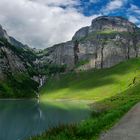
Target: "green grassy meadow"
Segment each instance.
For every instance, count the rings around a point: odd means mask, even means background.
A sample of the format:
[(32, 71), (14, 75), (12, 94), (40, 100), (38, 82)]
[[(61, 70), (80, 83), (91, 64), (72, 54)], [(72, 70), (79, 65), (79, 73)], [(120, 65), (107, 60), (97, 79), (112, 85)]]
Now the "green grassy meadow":
[(41, 90), (41, 100), (45, 102), (45, 101), (50, 99), (53, 100), (59, 99), (80, 100), (90, 100), (94, 101), (90, 104), (92, 110), (92, 114), (90, 118), (78, 124), (65, 126), (60, 126), (56, 128), (53, 128), (39, 136), (34, 137), (29, 140), (97, 140), (100, 134), (105, 131), (112, 127), (126, 112), (137, 103), (140, 101), (140, 59), (132, 59), (121, 63), (111, 68), (100, 70), (91, 70), (86, 72), (76, 73), (71, 73), (54, 78), (49, 79), (47, 86), (44, 86)]
[(118, 94), (128, 89), (130, 84), (133, 82), (134, 77), (137, 77), (140, 73), (140, 59), (133, 59), (128, 61), (122, 62), (119, 64), (111, 68), (99, 70), (91, 70), (87, 72), (83, 72), (77, 73), (72, 72), (67, 74), (58, 76), (54, 78), (55, 77), (50, 78), (48, 82), (46, 84), (41, 90), (40, 95), (41, 100), (56, 99), (68, 99), (83, 100), (81, 99), (88, 100), (100, 101), (102, 100)]

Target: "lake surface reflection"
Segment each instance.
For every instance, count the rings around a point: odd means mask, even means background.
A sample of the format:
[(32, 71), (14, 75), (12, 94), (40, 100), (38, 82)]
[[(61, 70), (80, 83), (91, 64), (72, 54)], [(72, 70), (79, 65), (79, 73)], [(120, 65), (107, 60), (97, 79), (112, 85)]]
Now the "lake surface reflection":
[(17, 100), (0, 100), (0, 140), (23, 140), (28, 137), (39, 134), (43, 132), (49, 128), (51, 128), (60, 124), (65, 124), (78, 122), (84, 119), (89, 117), (90, 113), (90, 111), (88, 107), (84, 104), (73, 102), (59, 102), (51, 101), (43, 103), (38, 103), (37, 101)]

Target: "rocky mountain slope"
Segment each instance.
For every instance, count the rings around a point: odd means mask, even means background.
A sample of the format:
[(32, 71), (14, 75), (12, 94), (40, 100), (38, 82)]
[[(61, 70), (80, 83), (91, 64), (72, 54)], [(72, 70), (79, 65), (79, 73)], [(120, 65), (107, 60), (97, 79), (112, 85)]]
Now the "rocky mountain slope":
[(105, 68), (110, 67), (120, 62), (128, 59), (131, 58), (140, 56), (140, 30), (136, 25), (121, 17), (114, 17), (102, 16), (93, 20), (91, 26), (89, 26), (82, 28), (76, 32), (71, 41), (55, 45), (45, 50), (46, 54), (41, 58), (42, 61), (47, 62), (52, 64), (65, 65), (66, 65), (68, 69), (72, 69), (75, 68), (78, 70), (84, 70), (92, 68)]
[(0, 26), (0, 97), (34, 97), (38, 86), (36, 82), (31, 79), (31, 75), (34, 67), (33, 63), (36, 59), (36, 56), (33, 51), (25, 45), (24, 45), (13, 38), (8, 36), (5, 30)]
[(97, 18), (93, 20), (91, 26), (84, 27), (77, 31), (71, 40), (67, 42), (55, 45), (51, 47), (41, 51), (37, 51), (28, 47), (27, 45), (24, 45), (12, 37), (8, 36), (5, 30), (0, 25), (0, 97), (34, 97), (36, 92), (38, 88), (39, 83), (41, 87), (48, 76), (58, 73), (75, 69), (76, 71), (85, 70), (93, 68), (107, 68), (112, 66), (122, 61), (132, 58), (140, 56), (140, 29), (136, 25), (121, 17), (113, 17), (103, 16)]
[[(38, 88), (42, 86), (45, 82), (47, 77), (53, 74), (61, 72), (64, 72), (65, 68), (65, 66), (54, 65), (49, 63), (45, 61), (45, 62), (40, 59), (44, 55), (44, 51), (40, 50), (33, 49), (23, 44), (12, 37), (10, 37), (4, 29), (0, 25), (0, 97), (4, 98), (2, 97), (8, 98), (6, 97), (17, 98), (34, 97), (38, 96), (37, 94)], [(40, 54), (41, 51), (41, 56)]]

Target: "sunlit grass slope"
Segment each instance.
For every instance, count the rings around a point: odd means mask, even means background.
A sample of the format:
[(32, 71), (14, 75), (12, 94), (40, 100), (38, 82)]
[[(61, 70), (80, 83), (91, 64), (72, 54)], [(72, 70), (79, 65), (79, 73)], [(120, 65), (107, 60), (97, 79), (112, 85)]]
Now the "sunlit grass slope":
[(77, 125), (69, 125), (59, 126), (55, 128), (50, 129), (50, 130), (45, 132), (41, 135), (30, 138), (29, 140), (97, 140), (99, 136), (102, 132), (107, 130), (111, 127), (117, 122), (118, 122), (121, 117), (133, 106), (140, 101), (140, 82), (139, 82), (132, 86), (124, 92), (121, 93), (110, 98), (97, 102), (96, 102), (91, 105), (93, 110), (93, 112), (92, 117), (84, 121), (83, 121)]
[(140, 58), (136, 58), (138, 59), (133, 59), (123, 62), (111, 68), (104, 69), (100, 70), (92, 70), (84, 72), (76, 73), (73, 72), (55, 77), (50, 78), (47, 82), (45, 86), (41, 89), (40, 93), (41, 97), (40, 96), (41, 100), (56, 99), (63, 99), (92, 100), (99, 101), (110, 97), (118, 94), (128, 89), (135, 80), (134, 78), (139, 76), (140, 74)]
[(64, 75), (59, 78), (51, 79), (48, 82), (48, 87), (45, 86), (41, 91), (41, 98), (45, 100), (48, 98), (57, 98), (88, 99), (99, 100), (90, 104), (92, 112), (92, 116), (88, 119), (77, 124), (73, 125), (59, 126), (55, 128), (49, 129), (51, 130), (45, 132), (41, 135), (30, 138), (29, 140), (97, 140), (102, 132), (106, 131), (114, 125), (128, 110), (140, 101), (140, 59), (132, 59), (121, 63), (113, 67), (108, 69), (92, 71), (84, 72), (77, 74), (72, 73), (70, 74)]

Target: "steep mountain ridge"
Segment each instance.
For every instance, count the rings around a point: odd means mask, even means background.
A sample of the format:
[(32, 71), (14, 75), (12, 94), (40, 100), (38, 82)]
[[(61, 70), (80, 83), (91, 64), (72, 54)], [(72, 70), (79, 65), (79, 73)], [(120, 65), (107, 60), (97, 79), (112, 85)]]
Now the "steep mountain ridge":
[[(31, 75), (33, 67), (34, 67), (33, 63), (36, 59), (36, 55), (27, 47), (13, 38), (8, 36), (5, 30), (0, 25), (0, 97), (15, 97), (13, 98), (20, 97), (35, 97), (35, 93), (37, 90), (38, 84), (34, 81), (31, 79)], [(26, 88), (23, 87), (27, 86), (26, 87)]]
[(89, 35), (89, 34), (94, 32), (94, 33), (106, 30), (110, 30), (120, 32), (133, 32), (135, 28), (136, 29), (137, 28), (136, 25), (130, 22), (126, 19), (121, 17), (116, 17), (100, 16), (102, 17), (98, 17), (92, 20), (91, 26), (84, 27), (77, 31), (73, 37), (72, 40), (78, 39), (78, 40)]
[(72, 70), (80, 71), (83, 70), (87, 70), (93, 68), (99, 69), (102, 68), (108, 68), (119, 63), (119, 62), (127, 60), (131, 58), (138, 57), (140, 56), (140, 29), (136, 25), (121, 17), (113, 17), (103, 16), (92, 20), (91, 25), (80, 29), (76, 32), (70, 41), (55, 45), (51, 47), (44, 50), (37, 51), (28, 47), (29, 46), (23, 44), (12, 37), (8, 36), (7, 32), (0, 25), (0, 97), (34, 97), (38, 89), (38, 85), (37, 82), (42, 86), (48, 76), (56, 74), (62, 72)]
[(140, 37), (140, 29), (134, 24), (130, 22), (126, 19), (121, 17), (114, 17), (102, 16), (93, 20), (91, 25), (86, 27), (82, 28), (76, 32), (71, 41), (59, 44), (45, 50), (47, 53), (42, 57), (42, 61), (60, 65), (67, 65), (67, 69), (72, 69), (76, 67), (77, 70), (84, 70), (94, 68), (103, 68), (110, 67), (122, 61), (126, 60), (130, 58), (137, 57), (140, 55), (139, 51)]

